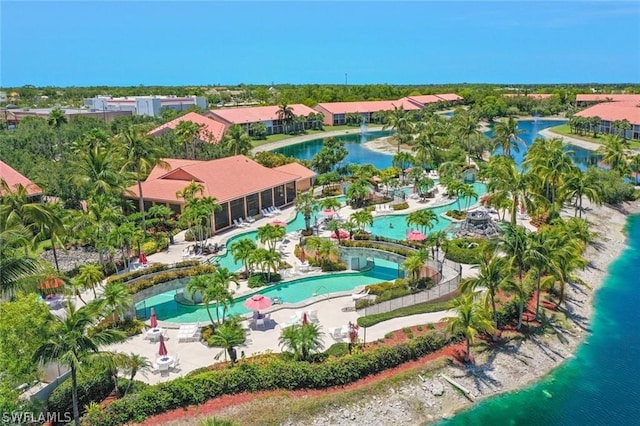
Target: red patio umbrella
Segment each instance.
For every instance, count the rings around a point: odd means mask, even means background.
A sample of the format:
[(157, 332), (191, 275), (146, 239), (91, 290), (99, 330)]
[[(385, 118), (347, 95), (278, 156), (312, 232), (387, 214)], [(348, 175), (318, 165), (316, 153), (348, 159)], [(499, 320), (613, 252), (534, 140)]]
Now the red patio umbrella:
[(152, 328), (156, 328), (158, 326), (157, 317), (154, 309), (152, 306), (151, 310), (150, 321), (150, 325)]
[(144, 265), (148, 263), (145, 253), (142, 251), (141, 250), (139, 257), (139, 263), (143, 264)]
[(269, 223), (271, 224), (269, 225), (276, 226), (286, 227), (286, 223), (280, 220), (275, 220)]
[(407, 235), (407, 240), (410, 241), (423, 241), (427, 238), (426, 237), (422, 232), (415, 230), (411, 230)]
[(305, 312), (303, 312), (301, 321), (302, 325), (306, 325), (308, 322), (307, 313)]
[(55, 290), (63, 286), (64, 286), (64, 281), (60, 278), (53, 276), (47, 276), (38, 284), (38, 289), (43, 290)]
[(336, 212), (334, 210), (330, 209), (325, 209), (320, 212), (320, 214), (323, 216), (327, 217), (331, 217), (335, 216)]
[(165, 344), (163, 335), (161, 333), (159, 340), (160, 344), (159, 345), (159, 349), (158, 353), (160, 356), (164, 356), (168, 355), (168, 351)]
[(272, 303), (271, 299), (261, 294), (256, 294), (246, 300), (244, 304), (248, 309), (255, 311), (259, 311), (271, 307)]
[(300, 249), (300, 253), (299, 257), (300, 261), (304, 263), (306, 260), (306, 255), (304, 247), (301, 247)]
[(349, 233), (346, 231), (342, 229), (340, 229), (331, 234), (331, 238), (338, 238), (338, 234), (340, 239), (345, 239), (349, 238)]

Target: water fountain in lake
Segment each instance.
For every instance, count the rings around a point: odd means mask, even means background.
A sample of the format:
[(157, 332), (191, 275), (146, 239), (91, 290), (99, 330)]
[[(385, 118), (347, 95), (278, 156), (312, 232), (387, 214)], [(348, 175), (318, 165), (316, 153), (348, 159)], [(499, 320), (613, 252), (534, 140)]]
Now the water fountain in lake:
[(481, 210), (467, 212), (466, 218), (460, 225), (456, 232), (456, 236), (460, 238), (491, 238), (497, 236), (500, 232), (498, 228), (487, 211)]
[(366, 137), (368, 131), (368, 128), (365, 117), (366, 116), (362, 115), (360, 126), (361, 143), (367, 142)]

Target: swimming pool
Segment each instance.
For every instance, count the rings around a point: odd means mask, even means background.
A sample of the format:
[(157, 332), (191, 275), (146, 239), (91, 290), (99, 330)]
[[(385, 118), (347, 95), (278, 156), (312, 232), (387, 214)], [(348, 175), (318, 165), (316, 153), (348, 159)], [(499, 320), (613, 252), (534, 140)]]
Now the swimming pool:
[[(398, 264), (376, 258), (374, 268), (370, 271), (359, 273), (337, 273), (298, 279), (260, 289), (259, 293), (271, 298), (276, 296), (286, 303), (297, 303), (315, 296), (338, 292), (350, 291), (359, 286), (393, 280), (399, 277), (399, 268)], [(209, 322), (209, 317), (203, 305), (195, 306), (182, 305), (176, 302), (174, 296), (178, 292), (174, 290), (156, 295), (136, 304), (136, 309), (139, 313), (144, 310), (142, 316), (147, 317), (149, 311), (152, 306), (159, 320), (179, 323), (196, 322)], [(237, 298), (235, 303), (228, 311), (229, 315), (250, 313), (243, 303), (251, 294)], [(210, 309), (213, 317), (216, 318), (215, 304), (211, 304)]]

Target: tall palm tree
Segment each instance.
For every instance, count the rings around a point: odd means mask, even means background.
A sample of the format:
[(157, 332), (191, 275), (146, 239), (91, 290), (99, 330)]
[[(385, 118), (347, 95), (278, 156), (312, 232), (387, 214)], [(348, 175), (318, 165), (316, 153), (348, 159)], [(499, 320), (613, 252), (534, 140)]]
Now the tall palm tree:
[(175, 133), (179, 141), (182, 142), (184, 149), (186, 158), (190, 158), (197, 159), (197, 155), (196, 144), (204, 125), (188, 121), (181, 121), (175, 128)]
[(139, 207), (142, 218), (142, 229), (146, 235), (146, 226), (144, 200), (142, 185), (142, 181), (151, 171), (156, 166), (167, 169), (169, 168), (169, 164), (162, 160), (163, 151), (152, 137), (142, 131), (130, 126), (119, 137), (121, 141), (121, 147), (125, 160), (124, 170), (129, 171), (133, 173), (138, 187)]
[(276, 241), (283, 239), (286, 234), (286, 228), (282, 226), (276, 226), (268, 224), (258, 228), (257, 233), (257, 237), (260, 242), (266, 245), (268, 249), (275, 249)]
[(319, 325), (315, 323), (308, 323), (300, 325), (294, 325), (284, 328), (279, 339), (280, 347), (290, 349), (298, 360), (305, 361), (309, 360), (310, 354), (323, 348), (322, 338), (324, 334), (320, 329)]
[(522, 282), (524, 269), (526, 266), (525, 259), (525, 255), (528, 249), (528, 245), (529, 241), (526, 230), (523, 226), (507, 223), (505, 225), (499, 245), (500, 248), (511, 261), (514, 266), (518, 271), (519, 281)]
[(23, 255), (29, 244), (29, 232), (23, 225), (15, 225), (7, 227), (5, 223), (0, 225), (0, 272), (0, 297), (12, 297), (17, 289), (21, 288), (25, 280), (44, 271), (44, 266), (41, 260)]
[(452, 121), (453, 133), (464, 141), (466, 150), (468, 154), (468, 163), (471, 164), (470, 146), (471, 148), (471, 138), (481, 136), (481, 133), (479, 129), (479, 116), (474, 112), (466, 109), (458, 108), (455, 112)]
[(533, 232), (527, 235), (528, 241), (527, 251), (524, 254), (524, 263), (536, 271), (536, 303), (535, 316), (539, 319), (540, 296), (542, 279), (545, 274), (549, 272), (554, 273), (556, 269), (556, 265), (552, 261), (553, 248), (550, 245), (545, 234), (538, 232)]
[(304, 216), (305, 228), (306, 232), (311, 232), (311, 214), (318, 211), (318, 205), (313, 195), (313, 191), (311, 188), (309, 191), (298, 194), (295, 200), (295, 207), (296, 211)]
[(55, 129), (57, 135), (58, 153), (59, 158), (62, 157), (63, 151), (63, 146), (62, 141), (61, 130), (64, 124), (68, 123), (68, 120), (63, 110), (57, 107), (50, 112), (48, 119), (48, 125)]
[(430, 209), (423, 209), (408, 214), (406, 219), (407, 225), (415, 225), (421, 228), (422, 232), (426, 234), (428, 230), (432, 229), (435, 223), (439, 222), (438, 216)]
[(228, 128), (223, 137), (222, 144), (226, 151), (231, 155), (244, 155), (250, 152), (252, 145), (251, 139), (244, 129), (240, 125), (234, 124)]
[(487, 250), (482, 257), (480, 264), (474, 266), (474, 268), (479, 268), (479, 272), (477, 276), (464, 279), (459, 286), (460, 292), (472, 294), (479, 289), (485, 290), (485, 305), (491, 305), (491, 309), (493, 318), (493, 328), (498, 330), (498, 320), (495, 299), (496, 294), (501, 287), (504, 287), (506, 281), (510, 279), (508, 258), (500, 257), (493, 253)]
[(370, 194), (370, 187), (368, 181), (363, 179), (359, 179), (352, 183), (351, 183), (347, 189), (346, 194), (347, 199), (351, 202), (353, 207), (356, 208), (362, 207), (364, 203), (365, 198)]
[(237, 321), (228, 321), (217, 327), (209, 339), (208, 343), (213, 346), (225, 349), (225, 360), (226, 360), (227, 353), (234, 364), (233, 348), (244, 343), (246, 339), (244, 330)]
[(118, 322), (121, 315), (131, 310), (133, 304), (133, 300), (125, 284), (117, 282), (110, 283), (105, 286), (102, 296), (102, 302), (106, 312), (111, 314), (114, 322)]
[(410, 135), (412, 125), (409, 117), (402, 105), (398, 107), (394, 105), (393, 110), (388, 111), (383, 129), (392, 128), (396, 133), (395, 137), (397, 141), (398, 154), (400, 151), (400, 147), (403, 142), (405, 142)]
[(129, 380), (125, 389), (124, 394), (128, 393), (133, 383), (134, 379), (138, 373), (143, 373), (143, 376), (150, 369), (152, 365), (148, 359), (138, 354), (132, 352), (129, 355), (125, 363), (125, 370), (128, 375), (129, 373)]
[(612, 170), (617, 171), (623, 176), (628, 174), (629, 170), (624, 144), (620, 137), (616, 135), (606, 135), (604, 138), (603, 145), (599, 147), (597, 152), (602, 155), (602, 162), (610, 167)]
[(95, 300), (96, 298), (97, 300), (96, 287), (104, 278), (104, 274), (102, 269), (99, 265), (95, 264), (85, 264), (80, 266), (78, 275), (75, 278), (78, 282), (81, 287), (85, 289), (91, 289), (93, 292)]
[(100, 347), (120, 342), (126, 338), (122, 332), (110, 329), (98, 330), (89, 335), (89, 331), (95, 324), (96, 320), (92, 306), (84, 306), (78, 309), (71, 303), (67, 303), (64, 316), (52, 316), (55, 331), (47, 341), (35, 351), (33, 361), (39, 363), (57, 362), (70, 368), (71, 372), (72, 394), (73, 413), (75, 425), (80, 426), (80, 419), (78, 403), (78, 390), (77, 375), (78, 371), (89, 356), (99, 352)]
[(123, 172), (117, 165), (118, 159), (112, 147), (95, 146), (81, 151), (77, 153), (73, 161), (72, 180), (80, 187), (89, 194), (109, 194), (119, 196), (124, 191), (128, 178), (132, 175), (128, 172)]
[(57, 227), (62, 226), (61, 220), (55, 216), (54, 212), (48, 205), (38, 202), (32, 201), (29, 197), (27, 190), (22, 184), (11, 186), (2, 178), (0, 178), (0, 223), (5, 227), (10, 227), (16, 225), (25, 227), (33, 233), (37, 233), (44, 225)]
[(358, 227), (361, 231), (365, 231), (367, 225), (373, 225), (373, 217), (371, 212), (364, 210), (354, 212), (351, 216), (351, 219)]
[(507, 120), (503, 120), (495, 126), (494, 137), (495, 143), (502, 148), (503, 156), (511, 157), (511, 151), (519, 152), (521, 147), (525, 142), (518, 136), (525, 132), (518, 128), (518, 122), (512, 117), (508, 117)]
[(295, 115), (292, 107), (285, 102), (279, 104), (277, 113), (278, 119), (282, 121), (283, 125), (283, 133), (287, 133), (288, 126), (293, 122)]
[(408, 256), (402, 264), (407, 273), (411, 276), (414, 282), (418, 281), (420, 272), (423, 267), (425, 262), (422, 258), (419, 253), (415, 252)]
[(405, 173), (404, 171), (408, 168), (414, 163), (415, 159), (410, 153), (406, 152), (399, 152), (394, 155), (392, 162), (393, 167), (399, 168), (403, 177)]
[(577, 216), (581, 218), (583, 209), (583, 198), (586, 196), (589, 201), (598, 205), (602, 203), (600, 186), (591, 169), (584, 173), (579, 167), (573, 167), (571, 173), (567, 176), (561, 189), (564, 193), (567, 200), (574, 200), (575, 209), (574, 216)]
[(245, 274), (249, 275), (249, 262), (251, 255), (257, 248), (256, 243), (252, 240), (248, 238), (242, 238), (231, 244), (230, 248), (233, 258), (234, 262), (241, 261), (245, 269)]
[(494, 329), (490, 317), (489, 312), (481, 305), (474, 301), (473, 295), (469, 294), (464, 294), (457, 299), (455, 307), (456, 316), (446, 318), (449, 330), (453, 333), (462, 333), (466, 340), (466, 345), (465, 362), (470, 362), (470, 346), (474, 341), (475, 337), (480, 333), (485, 332), (493, 333)]

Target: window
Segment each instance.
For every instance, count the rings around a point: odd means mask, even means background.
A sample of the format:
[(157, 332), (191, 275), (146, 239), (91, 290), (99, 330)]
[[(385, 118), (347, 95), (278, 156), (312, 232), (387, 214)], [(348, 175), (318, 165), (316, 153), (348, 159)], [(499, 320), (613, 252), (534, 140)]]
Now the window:
[(233, 220), (241, 218), (245, 219), (245, 209), (244, 198), (239, 198), (241, 199), (236, 199), (231, 201), (230, 203), (231, 213), (231, 219)]
[(293, 202), (296, 196), (296, 186), (295, 182), (291, 182), (287, 183), (285, 188), (287, 204)]
[(256, 192), (256, 194), (252, 194), (247, 196), (246, 198), (247, 212), (247, 216), (251, 216), (251, 217), (255, 216), (259, 214), (259, 196)]
[(218, 230), (228, 227), (230, 224), (229, 216), (228, 212), (229, 208), (229, 203), (224, 203), (220, 205), (221, 210), (214, 213), (214, 217), (215, 229)]
[(274, 204), (279, 207), (285, 204), (286, 204), (285, 196), (284, 185), (281, 185), (274, 188)]
[(272, 189), (267, 189), (269, 190), (262, 191), (261, 194), (261, 205), (263, 209), (269, 207), (273, 206)]

